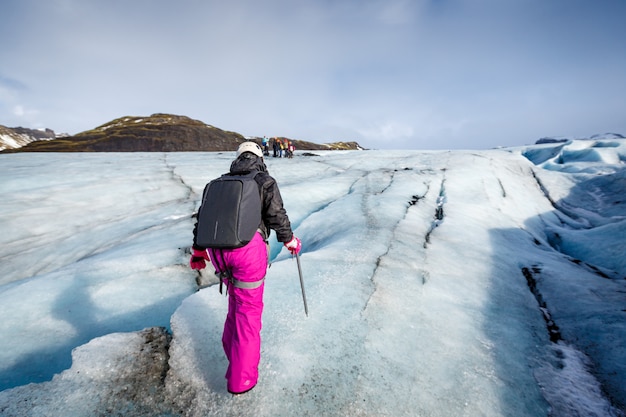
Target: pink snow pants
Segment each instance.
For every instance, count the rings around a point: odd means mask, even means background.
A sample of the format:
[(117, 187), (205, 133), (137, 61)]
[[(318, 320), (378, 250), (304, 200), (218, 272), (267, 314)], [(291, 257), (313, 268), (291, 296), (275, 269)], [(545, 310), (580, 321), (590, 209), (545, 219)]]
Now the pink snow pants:
[[(263, 300), (264, 282), (259, 287), (251, 289), (238, 288), (233, 285), (228, 285), (228, 312), (226, 317), (222, 339), (223, 348), (229, 363), (225, 376), (227, 380), (227, 390), (232, 393), (239, 393), (249, 390), (255, 386), (258, 380), (258, 368), (260, 357)], [(268, 263), (268, 247), (261, 235), (257, 232), (252, 240), (245, 246), (237, 249), (209, 250), (214, 267), (219, 271), (229, 268), (232, 272), (233, 278), (240, 281), (249, 282), (259, 281), (265, 276)]]

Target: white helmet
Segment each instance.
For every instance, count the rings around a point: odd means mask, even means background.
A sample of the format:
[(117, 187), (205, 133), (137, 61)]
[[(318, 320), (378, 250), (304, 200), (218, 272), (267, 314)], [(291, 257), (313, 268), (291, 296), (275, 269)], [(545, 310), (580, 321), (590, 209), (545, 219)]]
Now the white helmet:
[(263, 157), (263, 152), (261, 148), (258, 144), (254, 142), (248, 141), (249, 142), (244, 142), (240, 144), (238, 148), (236, 153), (237, 157), (246, 152), (250, 152), (259, 157)]

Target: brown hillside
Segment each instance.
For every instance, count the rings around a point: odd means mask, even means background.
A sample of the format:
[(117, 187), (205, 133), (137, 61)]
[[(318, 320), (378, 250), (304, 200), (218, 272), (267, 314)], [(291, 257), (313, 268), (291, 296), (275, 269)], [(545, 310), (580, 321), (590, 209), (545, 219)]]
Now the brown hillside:
[[(33, 142), (27, 145), (8, 152), (165, 152), (188, 151), (231, 151), (236, 149), (240, 143), (248, 140), (239, 133), (226, 131), (185, 116), (165, 114), (154, 114), (148, 117), (128, 116), (116, 119), (94, 129), (71, 136), (48, 141)], [(361, 149), (355, 142), (324, 145), (296, 140), (292, 140), (298, 150)], [(255, 140), (260, 143), (260, 139)]]

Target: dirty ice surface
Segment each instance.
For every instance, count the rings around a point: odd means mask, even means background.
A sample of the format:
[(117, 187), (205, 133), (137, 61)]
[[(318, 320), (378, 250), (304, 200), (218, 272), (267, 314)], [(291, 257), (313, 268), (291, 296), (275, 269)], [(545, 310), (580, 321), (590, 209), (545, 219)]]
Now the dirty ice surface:
[(193, 220), (205, 182), (227, 171), (234, 153), (12, 154), (0, 158), (0, 416), (184, 415), (189, 416), (623, 416), (626, 403), (626, 140), (609, 137), (506, 149), (474, 151), (376, 151), (298, 152), (292, 160), (267, 158), (268, 170), (277, 180), (296, 235), (302, 239), (301, 263), (310, 316), (304, 314), (296, 261), (271, 237), (271, 267), (267, 272), (259, 385), (247, 395), (233, 397), (227, 393), (224, 378), (227, 363), (219, 343), (228, 300), (218, 292), (210, 270), (200, 274), (188, 268)]

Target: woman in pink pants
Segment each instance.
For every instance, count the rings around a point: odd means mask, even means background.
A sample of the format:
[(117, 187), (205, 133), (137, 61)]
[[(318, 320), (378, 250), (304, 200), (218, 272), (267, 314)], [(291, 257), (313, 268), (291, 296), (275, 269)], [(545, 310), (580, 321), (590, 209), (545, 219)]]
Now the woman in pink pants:
[(210, 259), (213, 265), (227, 287), (229, 297), (228, 312), (225, 322), (222, 343), (229, 364), (226, 374), (228, 392), (235, 394), (242, 394), (252, 389), (258, 381), (258, 368), (260, 357), (264, 280), (268, 263), (268, 247), (267, 240), (271, 229), (276, 232), (277, 240), (283, 243), (293, 254), (297, 254), (301, 247), (300, 240), (293, 235), (276, 181), (268, 174), (265, 166), (261, 147), (253, 142), (244, 142), (238, 147), (236, 160), (231, 163), (230, 174), (245, 174), (252, 171), (261, 171), (255, 178), (261, 192), (262, 210), (262, 221), (256, 234), (247, 245), (234, 249), (207, 249), (196, 244), (197, 224), (194, 230), (194, 244), (190, 265), (192, 269), (203, 269), (206, 265), (205, 261)]

